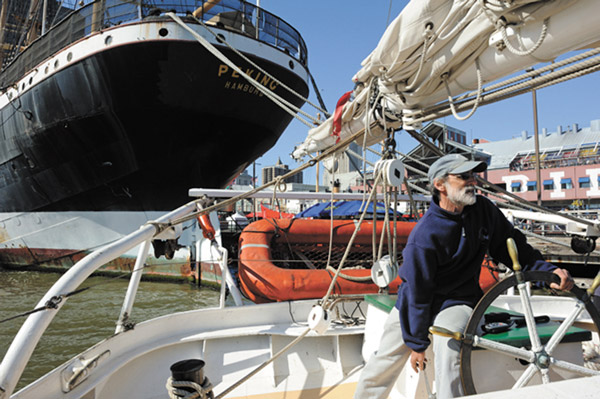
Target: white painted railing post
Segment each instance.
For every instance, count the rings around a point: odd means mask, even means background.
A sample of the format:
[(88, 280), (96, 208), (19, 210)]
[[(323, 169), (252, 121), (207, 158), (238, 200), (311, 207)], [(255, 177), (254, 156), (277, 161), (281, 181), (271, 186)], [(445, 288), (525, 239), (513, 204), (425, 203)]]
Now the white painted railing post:
[(221, 292), (220, 305), (222, 309), (225, 305), (225, 297), (226, 287), (229, 288), (231, 294), (233, 298), (236, 305), (241, 306), (243, 305), (242, 298), (241, 294), (232, 276), (228, 267), (228, 252), (226, 249), (215, 244), (213, 247), (221, 254), (220, 258), (219, 265), (221, 269), (222, 276), (221, 281)]
[(117, 324), (115, 333), (119, 333), (125, 331), (124, 323), (126, 323), (130, 316), (144, 268), (145, 261), (146, 261), (151, 243), (150, 239), (143, 242), (140, 246), (132, 274), (129, 283), (128, 288)]

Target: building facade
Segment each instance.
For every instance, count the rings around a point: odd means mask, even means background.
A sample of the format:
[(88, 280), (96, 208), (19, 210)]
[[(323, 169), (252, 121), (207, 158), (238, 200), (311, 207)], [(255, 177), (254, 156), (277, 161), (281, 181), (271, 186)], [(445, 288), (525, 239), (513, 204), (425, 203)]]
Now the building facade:
[(245, 170), (239, 174), (234, 180), (232, 184), (240, 186), (253, 186), (253, 177), (249, 174), (247, 170)]
[(519, 137), (508, 140), (489, 142), (482, 140), (474, 140), (473, 148), (491, 155), (487, 175), (489, 181), (520, 197), (536, 203), (539, 183), (541, 190), (541, 200), (544, 206), (556, 209), (600, 209), (600, 120), (592, 120), (589, 127), (580, 128), (577, 123), (567, 127), (558, 126), (553, 133), (544, 128), (539, 136), (539, 151), (540, 179), (538, 183), (536, 169), (537, 161), (535, 149), (535, 138), (524, 131)]
[[(282, 176), (291, 171), (288, 166), (289, 165), (284, 165), (279, 157), (277, 165), (262, 168), (262, 184), (266, 184), (270, 182), (280, 176)], [(289, 183), (303, 183), (302, 171), (293, 176), (284, 179), (284, 182)]]
[(363, 166), (361, 155), (362, 151), (361, 147), (354, 142), (353, 142), (348, 146), (348, 150), (343, 153), (338, 155), (336, 159), (336, 167), (335, 171), (330, 171), (324, 167), (323, 170), (323, 175), (322, 184), (333, 188), (334, 184), (339, 184), (340, 191), (345, 191), (354, 184), (356, 176)]

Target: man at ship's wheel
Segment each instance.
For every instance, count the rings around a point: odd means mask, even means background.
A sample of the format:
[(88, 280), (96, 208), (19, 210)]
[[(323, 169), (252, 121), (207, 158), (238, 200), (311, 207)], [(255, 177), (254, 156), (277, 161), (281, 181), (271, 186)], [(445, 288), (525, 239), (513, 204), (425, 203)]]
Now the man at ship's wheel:
[[(574, 284), (569, 272), (544, 261), (540, 253), (529, 245), (524, 235), (512, 226), (497, 207), (487, 198), (475, 194), (475, 174), (487, 169), (487, 163), (470, 161), (462, 155), (450, 154), (440, 158), (430, 166), (428, 176), (433, 197), (430, 207), (411, 233), (403, 253), (403, 261), (399, 274), (403, 282), (399, 288), (397, 301), (386, 322), (379, 349), (369, 359), (361, 375), (354, 399), (387, 398), (400, 372), (408, 360), (415, 371), (423, 370), (427, 362), (425, 351), (430, 344), (428, 329), (432, 324), (453, 331), (463, 331), (474, 306), (483, 294), (479, 284), (479, 276), (483, 259), (487, 253), (494, 259), (506, 265), (512, 265), (505, 243), (507, 238), (512, 237), (516, 243), (521, 263), (525, 270), (550, 271), (560, 276), (560, 284), (552, 284), (551, 288), (562, 290), (572, 288)], [(438, 399), (463, 396), (459, 370), (460, 342), (435, 335), (433, 339), (433, 349), (435, 356), (435, 385)]]

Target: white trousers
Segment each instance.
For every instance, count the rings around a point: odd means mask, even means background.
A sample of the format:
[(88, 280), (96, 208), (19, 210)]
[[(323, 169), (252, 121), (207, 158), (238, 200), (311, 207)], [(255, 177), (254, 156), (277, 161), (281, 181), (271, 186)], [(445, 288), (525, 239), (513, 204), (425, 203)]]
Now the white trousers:
[[(379, 348), (370, 358), (362, 371), (354, 396), (355, 399), (387, 399), (400, 373), (410, 356), (411, 350), (405, 345), (402, 335), (398, 311), (394, 306), (386, 321)], [(463, 396), (463, 390), (460, 381), (459, 361), (460, 342), (449, 338), (433, 336), (433, 349), (435, 357), (435, 379), (437, 399), (443, 399)], [(472, 308), (465, 305), (457, 305), (443, 310), (436, 317), (433, 324), (450, 330), (463, 332), (465, 327), (472, 312)]]

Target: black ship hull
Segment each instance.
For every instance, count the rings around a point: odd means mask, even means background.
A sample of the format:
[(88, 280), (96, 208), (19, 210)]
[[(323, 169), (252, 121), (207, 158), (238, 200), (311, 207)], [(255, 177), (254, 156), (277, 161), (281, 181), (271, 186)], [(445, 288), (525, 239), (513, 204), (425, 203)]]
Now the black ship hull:
[[(131, 23), (122, 23), (121, 18), (133, 18), (148, 11), (136, 3), (113, 0), (105, 3), (91, 3), (76, 11), (31, 45), (0, 74), (0, 265), (10, 267), (68, 268), (95, 249), (121, 238), (145, 223), (190, 201), (188, 190), (194, 187), (224, 187), (253, 161), (274, 145), (292, 118), (255, 86), (252, 82), (300, 107), (304, 101), (283, 88), (283, 84), (305, 97), (308, 93), (305, 45), (298, 33), (283, 21), (262, 10), (259, 15), (263, 19), (256, 31), (246, 19), (240, 26), (237, 18), (255, 10), (252, 5), (240, 2), (227, 12), (217, 7), (203, 17), (215, 36), (188, 17), (187, 25), (230, 60), (219, 59), (192, 35), (167, 16), (149, 16)], [(197, 227), (192, 220), (177, 239), (176, 251), (166, 260), (155, 251), (146, 261), (147, 273), (189, 278), (199, 255), (193, 250), (199, 237)], [(137, 248), (104, 266), (108, 270), (133, 270)], [(225, 44), (230, 44), (257, 65), (252, 65)], [(233, 64), (249, 75), (251, 82), (234, 70)], [(200, 270), (196, 270), (196, 280), (201, 279)]]
[[(41, 211), (170, 210), (188, 200), (187, 190), (192, 187), (224, 187), (250, 163), (274, 145), (292, 117), (195, 41), (157, 40), (119, 46), (93, 54), (48, 77), (2, 108), (0, 133), (5, 154), (0, 170), (0, 212)], [(307, 96), (308, 89), (305, 81), (289, 67), (276, 64), (256, 55), (248, 55), (256, 63), (297, 92)], [(257, 81), (300, 107), (302, 102), (228, 49), (221, 47), (221, 51)]]

